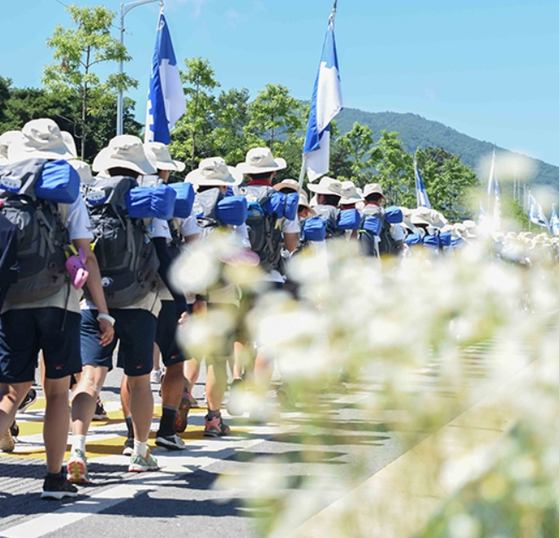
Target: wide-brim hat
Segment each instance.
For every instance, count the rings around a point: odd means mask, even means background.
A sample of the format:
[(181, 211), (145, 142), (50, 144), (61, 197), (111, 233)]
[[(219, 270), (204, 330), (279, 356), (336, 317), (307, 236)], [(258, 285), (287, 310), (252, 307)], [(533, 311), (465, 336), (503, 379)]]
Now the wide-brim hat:
[(427, 226), (433, 225), (432, 221), (432, 217), (431, 210), (425, 207), (417, 207), (411, 211), (411, 216), (410, 220), (412, 224), (417, 225), (429, 225)]
[(242, 181), (242, 173), (237, 169), (226, 164), (225, 160), (220, 157), (212, 157), (201, 160), (198, 169), (193, 170), (186, 176), (185, 181), (190, 182), (196, 186), (234, 186), (239, 185)]
[(13, 131), (7, 131), (0, 135), (0, 165), (8, 164), (9, 161), (8, 156), (8, 149), (12, 142), (22, 136), (21, 131), (11, 130)]
[(153, 174), (158, 170), (151, 164), (146, 156), (142, 142), (138, 137), (131, 135), (120, 135), (115, 137), (110, 141), (108, 146), (100, 151), (93, 161), (92, 168), (95, 172), (99, 172), (116, 168), (126, 168), (135, 171), (142, 175)]
[(337, 196), (341, 198), (342, 194), (342, 183), (338, 180), (327, 176), (323, 176), (318, 184), (308, 184), (307, 186), (310, 191), (316, 193), (316, 194), (331, 195)]
[(283, 189), (289, 189), (293, 191), (294, 192), (298, 192), (299, 188), (299, 182), (293, 179), (284, 179), (283, 181), (272, 186), (275, 190), (279, 191)]
[(182, 172), (185, 168), (185, 163), (179, 161), (173, 160), (166, 145), (159, 142), (149, 142), (144, 144), (144, 149), (148, 159), (153, 166), (159, 170), (165, 170)]
[(309, 213), (311, 216), (315, 216), (316, 212), (312, 207), (309, 202), (308, 198), (305, 192), (301, 191), (299, 194), (298, 206), (302, 206), (307, 208), (308, 210), (309, 208)]
[(360, 201), (364, 199), (362, 195), (358, 192), (356, 187), (354, 183), (350, 181), (342, 182), (341, 198), (339, 204), (342, 205), (346, 205), (355, 204)]
[(243, 174), (260, 174), (278, 171), (287, 167), (286, 161), (282, 158), (274, 158), (270, 149), (268, 148), (253, 148), (247, 152), (245, 162), (237, 164), (236, 168)]
[(382, 188), (380, 184), (376, 183), (371, 183), (373, 184), (368, 184), (364, 186), (363, 193), (363, 197), (366, 198), (370, 195), (373, 194), (379, 194), (384, 197), (383, 189)]
[(54, 121), (48, 118), (43, 118), (29, 121), (25, 124), (21, 132), (21, 136), (14, 139), (8, 148), (8, 158), (11, 162), (34, 158), (41, 158), (51, 160), (65, 159), (66, 160), (75, 158), (75, 155), (70, 151), (58, 126)]
[(73, 155), (72, 159), (77, 159), (78, 155), (76, 146), (74, 138), (69, 131), (61, 131), (62, 137), (68, 149), (68, 151)]
[(71, 166), (77, 171), (80, 178), (80, 183), (87, 184), (93, 181), (93, 176), (89, 164), (85, 162), (75, 159), (73, 159), (68, 161)]

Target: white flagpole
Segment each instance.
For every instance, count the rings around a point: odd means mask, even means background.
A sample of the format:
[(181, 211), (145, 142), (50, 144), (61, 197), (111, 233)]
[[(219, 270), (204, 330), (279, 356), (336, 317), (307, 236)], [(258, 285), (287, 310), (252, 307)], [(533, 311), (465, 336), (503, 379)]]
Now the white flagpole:
[[(306, 172), (306, 155), (307, 154), (303, 153), (302, 160), (302, 164), (299, 178), (298, 193), (299, 195), (301, 191), (304, 179)], [(334, 3), (330, 18), (332, 21), (332, 26), (334, 26), (336, 11), (337, 13), (337, 4), (338, 0), (334, 0)]]

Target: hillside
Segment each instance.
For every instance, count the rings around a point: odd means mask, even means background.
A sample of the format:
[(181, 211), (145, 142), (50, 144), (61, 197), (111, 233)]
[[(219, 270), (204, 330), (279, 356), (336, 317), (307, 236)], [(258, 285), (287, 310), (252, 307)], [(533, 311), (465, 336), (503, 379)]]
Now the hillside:
[[(490, 153), (493, 149), (507, 151), (488, 142), (481, 141), (461, 133), (441, 123), (428, 120), (416, 114), (408, 113), (383, 112), (375, 113), (362, 111), (358, 109), (346, 108), (336, 118), (338, 127), (343, 134), (352, 128), (354, 122), (370, 126), (377, 140), (381, 130), (394, 131), (398, 132), (407, 151), (412, 153), (419, 147), (425, 148), (430, 146), (443, 148), (452, 153), (459, 155), (463, 163), (475, 169), (478, 165), (480, 158)], [(538, 171), (533, 183), (552, 186), (559, 190), (559, 167), (534, 159)]]

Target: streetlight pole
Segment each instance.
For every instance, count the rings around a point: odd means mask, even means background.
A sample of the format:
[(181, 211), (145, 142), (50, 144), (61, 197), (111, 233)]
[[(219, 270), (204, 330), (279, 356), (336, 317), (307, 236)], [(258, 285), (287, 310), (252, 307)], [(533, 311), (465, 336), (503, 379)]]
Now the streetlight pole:
[[(120, 43), (124, 44), (124, 19), (127, 13), (128, 13), (134, 8), (144, 4), (152, 3), (158, 1), (163, 8), (163, 0), (139, 0), (134, 2), (120, 4)], [(122, 90), (119, 89), (117, 101), (117, 115), (116, 134), (119, 135), (123, 134), (123, 95)], [(118, 70), (120, 76), (123, 71), (123, 63), (120, 59)]]

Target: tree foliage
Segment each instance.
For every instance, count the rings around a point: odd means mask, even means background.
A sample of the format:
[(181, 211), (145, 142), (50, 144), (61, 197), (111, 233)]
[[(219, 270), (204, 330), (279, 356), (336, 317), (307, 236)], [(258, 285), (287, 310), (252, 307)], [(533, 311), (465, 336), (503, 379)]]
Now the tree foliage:
[(108, 62), (125, 62), (131, 59), (124, 45), (109, 34), (116, 13), (101, 6), (83, 8), (72, 5), (66, 8), (77, 28), (68, 29), (58, 24), (51, 37), (47, 41), (47, 45), (54, 50), (53, 55), (56, 62), (45, 66), (43, 81), (47, 89), (58, 96), (71, 100), (79, 100), (81, 106), (80, 119), (81, 156), (85, 159), (87, 138), (91, 130), (90, 119), (103, 114), (114, 103), (116, 92), (138, 85), (136, 81), (123, 73), (110, 74), (104, 80), (93, 70), (96, 66)]

